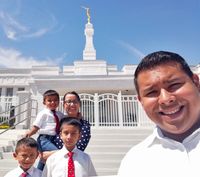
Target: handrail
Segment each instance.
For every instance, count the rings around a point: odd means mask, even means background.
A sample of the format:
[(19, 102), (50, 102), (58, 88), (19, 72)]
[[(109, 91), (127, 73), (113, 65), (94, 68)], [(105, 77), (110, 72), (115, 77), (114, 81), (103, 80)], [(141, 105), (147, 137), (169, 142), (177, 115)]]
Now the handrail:
[(21, 121), (20, 121), (14, 125), (0, 132), (0, 135), (6, 132), (11, 129), (12, 129), (21, 123), (28, 119), (30, 117), (28, 117), (26, 118)]
[[(4, 111), (0, 112), (0, 117), (2, 117), (3, 121), (0, 122), (0, 125), (2, 125), (6, 123), (8, 123), (9, 127), (6, 129), (0, 132), (0, 134), (2, 134), (9, 130), (14, 128), (18, 125), (24, 122), (26, 123), (24, 124), (27, 128), (30, 126), (30, 122), (33, 117), (35, 117), (38, 111), (38, 105), (37, 100), (34, 99), (30, 99), (25, 101), (21, 103), (20, 103), (15, 106), (10, 106), (10, 108)], [(12, 111), (12, 115), (11, 113)]]

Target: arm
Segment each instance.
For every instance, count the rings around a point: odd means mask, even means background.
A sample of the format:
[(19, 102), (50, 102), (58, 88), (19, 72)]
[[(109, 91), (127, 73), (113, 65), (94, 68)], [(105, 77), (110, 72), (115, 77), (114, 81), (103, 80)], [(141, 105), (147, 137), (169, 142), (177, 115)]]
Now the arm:
[(39, 127), (35, 126), (34, 125), (31, 129), (31, 130), (28, 131), (25, 135), (25, 137), (30, 137), (36, 133), (39, 129)]
[(34, 122), (33, 121), (33, 126), (32, 127), (27, 133), (26, 131), (25, 137), (29, 137), (35, 134), (41, 127), (44, 121), (46, 121), (45, 117), (43, 116), (45, 115), (43, 111), (42, 111), (38, 113)]
[(41, 153), (41, 158), (46, 161), (48, 157), (52, 155), (53, 154), (59, 150), (54, 150), (52, 151), (45, 151)]

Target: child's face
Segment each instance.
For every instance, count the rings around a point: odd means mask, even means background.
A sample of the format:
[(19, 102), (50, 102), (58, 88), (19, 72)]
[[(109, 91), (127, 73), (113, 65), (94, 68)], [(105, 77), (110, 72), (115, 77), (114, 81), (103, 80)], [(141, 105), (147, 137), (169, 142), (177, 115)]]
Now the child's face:
[(24, 145), (23, 145), (18, 148), (17, 152), (14, 152), (13, 154), (14, 158), (18, 161), (18, 163), (23, 170), (26, 171), (33, 165), (38, 156), (38, 150), (36, 148), (28, 147)]
[(46, 96), (45, 100), (44, 101), (44, 106), (45, 104), (47, 108), (51, 110), (56, 110), (56, 109), (59, 105), (59, 100), (57, 96), (55, 95), (56, 96), (53, 95), (51, 96)]
[(71, 125), (63, 124), (61, 129), (60, 136), (63, 141), (64, 144), (66, 148), (70, 151), (72, 151), (75, 147), (77, 142), (80, 138), (81, 134), (79, 130), (76, 126)]

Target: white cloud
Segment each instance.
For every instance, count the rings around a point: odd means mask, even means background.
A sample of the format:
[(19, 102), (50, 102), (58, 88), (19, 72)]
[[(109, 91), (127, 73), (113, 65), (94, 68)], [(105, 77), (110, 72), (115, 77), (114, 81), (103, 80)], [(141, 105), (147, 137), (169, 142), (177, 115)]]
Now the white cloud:
[(23, 38), (30, 38), (39, 37), (44, 35), (51, 29), (45, 28), (41, 29), (38, 30), (38, 31), (31, 33), (22, 35)]
[(120, 45), (121, 45), (130, 51), (134, 56), (139, 57), (140, 60), (142, 58), (146, 55), (143, 53), (138, 49), (134, 46), (130, 44), (123, 41), (119, 41)]
[(5, 31), (7, 38), (14, 40), (18, 40), (16, 38), (16, 32), (11, 30), (12, 29), (8, 29)]
[(0, 24), (2, 27), (7, 38), (11, 40), (19, 40), (23, 38), (31, 38), (40, 37), (44, 35), (54, 28), (54, 26), (57, 22), (55, 17), (51, 14), (50, 15), (51, 24), (50, 24), (46, 27), (41, 27), (37, 29), (34, 29), (34, 26), (27, 26), (19, 22), (19, 21), (16, 16), (13, 16), (8, 13), (4, 12), (5, 11), (0, 11)]
[(8, 36), (6, 37), (12, 40), (17, 40), (18, 35), (20, 35), (20, 34), (28, 31), (28, 28), (21, 24), (15, 19), (10, 15), (9, 14), (2, 11), (0, 13), (0, 24), (1, 24), (6, 36)]
[(8, 49), (0, 47), (0, 67), (11, 68), (31, 68), (32, 66), (43, 65), (57, 65), (61, 62), (62, 62), (66, 54), (65, 54), (62, 56), (55, 59), (39, 60), (33, 57), (26, 57), (22, 55), (22, 53), (14, 49)]

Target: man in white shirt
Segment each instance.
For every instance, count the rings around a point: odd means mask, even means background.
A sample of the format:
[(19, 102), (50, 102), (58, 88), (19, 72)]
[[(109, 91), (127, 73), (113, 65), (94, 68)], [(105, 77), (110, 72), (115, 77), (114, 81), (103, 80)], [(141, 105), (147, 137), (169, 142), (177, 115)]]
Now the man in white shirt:
[(117, 175), (124, 177), (143, 176), (163, 177), (168, 176), (172, 177), (176, 176), (185, 177), (195, 177), (200, 175), (199, 169), (200, 159), (200, 88), (199, 77), (191, 71), (185, 60), (179, 55), (171, 52), (159, 51), (148, 55), (142, 60), (136, 69), (134, 77), (135, 87), (137, 91), (139, 100), (148, 116), (156, 125), (154, 132), (145, 140), (131, 149), (126, 155), (122, 161)]

